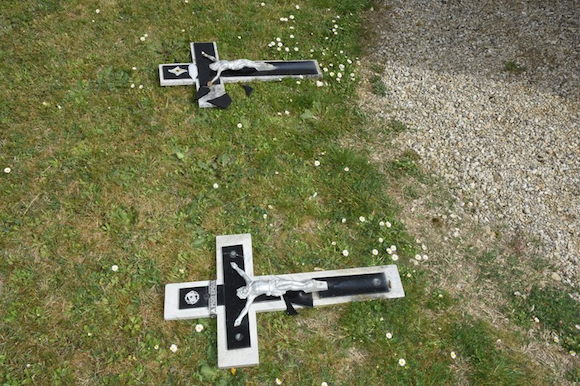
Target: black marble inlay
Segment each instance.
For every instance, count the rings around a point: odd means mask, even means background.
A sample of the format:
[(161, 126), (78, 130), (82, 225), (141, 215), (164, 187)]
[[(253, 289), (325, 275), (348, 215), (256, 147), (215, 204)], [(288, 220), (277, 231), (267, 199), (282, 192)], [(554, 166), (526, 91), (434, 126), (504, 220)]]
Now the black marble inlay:
[(379, 273), (365, 274), (333, 277), (327, 278), (317, 278), (316, 280), (328, 282), (328, 291), (317, 292), (320, 298), (325, 298), (343, 296), (349, 296), (389, 292), (389, 289), (385, 274), (381, 272)]
[(232, 102), (232, 100), (230, 96), (226, 93), (219, 97), (207, 101), (215, 106), (223, 109), (227, 109)]
[[(217, 73), (209, 68), (209, 66), (212, 62), (211, 60), (205, 57), (201, 53), (202, 51), (211, 56), (216, 57), (216, 54), (213, 43), (194, 43), (194, 49), (196, 64), (198, 71), (198, 79), (200, 87), (206, 86), (208, 82), (214, 78)], [(219, 84), (222, 82), (219, 79), (214, 82), (214, 84)]]
[(286, 61), (282, 62), (270, 61), (263, 61), (267, 63), (274, 65), (276, 68), (272, 70), (265, 71), (261, 71), (251, 68), (245, 68), (241, 70), (233, 71), (235, 70), (227, 70), (222, 72), (221, 77), (225, 78), (232, 77), (248, 77), (271, 76), (296, 75), (302, 75), (306, 76), (319, 75), (318, 69), (314, 61)]
[(244, 307), (247, 300), (238, 298), (236, 293), (238, 288), (246, 285), (245, 281), (231, 266), (230, 262), (235, 262), (241, 270), (245, 269), (243, 254), (243, 245), (222, 247), (222, 258), (224, 274), (224, 298), (226, 318), (226, 328), (227, 344), (228, 350), (246, 348), (251, 346), (250, 336), (249, 319), (247, 315), (243, 318), (241, 325), (237, 327), (234, 326), (234, 322)]
[[(189, 65), (188, 64), (182, 65), (177, 65), (171, 64), (169, 65), (163, 65), (162, 67), (163, 79), (168, 80), (191, 79), (188, 69)], [(175, 69), (173, 68), (178, 67), (184, 70), (186, 71), (180, 74), (176, 75), (168, 70), (170, 70)]]

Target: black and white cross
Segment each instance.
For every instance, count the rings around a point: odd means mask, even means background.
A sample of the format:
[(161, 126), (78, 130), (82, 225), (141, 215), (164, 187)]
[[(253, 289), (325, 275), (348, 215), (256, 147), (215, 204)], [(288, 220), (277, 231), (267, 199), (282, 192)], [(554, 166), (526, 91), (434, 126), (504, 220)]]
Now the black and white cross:
[[(248, 300), (240, 297), (240, 291), (244, 286), (248, 286), (248, 278), (253, 276), (253, 265), (251, 239), (251, 234), (218, 236), (216, 240), (216, 252), (217, 280), (167, 284), (165, 291), (165, 301), (164, 316), (166, 320), (191, 319), (213, 317), (217, 317), (218, 343), (218, 368), (226, 368), (252, 366), (259, 363), (256, 313), (285, 310), (290, 314), (295, 314), (294, 308), (313, 307), (365, 300), (387, 298), (399, 298), (405, 296), (397, 266), (393, 265), (292, 274), (252, 277), (255, 281), (273, 286), (283, 283), (296, 283), (309, 288), (304, 291), (289, 290), (282, 296), (274, 291), (275, 296), (261, 295), (255, 299), (244, 313)], [(241, 323), (236, 323), (236, 319), (241, 319)]]
[[(200, 107), (205, 108), (216, 107), (227, 108), (232, 101), (225, 90), (224, 83), (237, 83), (250, 82), (254, 80), (270, 81), (285, 78), (321, 78), (322, 74), (316, 60), (277, 61), (279, 60), (253, 62), (262, 64), (267, 69), (260, 69), (249, 67), (244, 67), (236, 70), (228, 69), (220, 73), (216, 80), (217, 72), (211, 69), (210, 65), (219, 61), (216, 42), (206, 42), (198, 43), (191, 43), (192, 63), (163, 64), (159, 65), (160, 86), (195, 85), (197, 90), (196, 95)], [(244, 86), (247, 94), (251, 93), (253, 89), (248, 86)]]

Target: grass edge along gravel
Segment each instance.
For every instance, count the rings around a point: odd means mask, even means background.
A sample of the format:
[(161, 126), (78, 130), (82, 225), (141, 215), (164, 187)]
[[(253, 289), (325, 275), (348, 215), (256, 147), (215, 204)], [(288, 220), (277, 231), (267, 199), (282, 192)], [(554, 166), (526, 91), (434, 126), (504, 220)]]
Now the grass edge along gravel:
[[(397, 219), (396, 209), (382, 187), (390, 181), (368, 162), (364, 150), (336, 145), (336, 137), (356, 136), (365, 123), (354, 105), (360, 32), (359, 14), (369, 3), (314, 1), (296, 8), (294, 4), (174, 4), (162, 9), (152, 2), (105, 3), (91, 8), (79, 1), (65, 5), (55, 1), (28, 7), (26, 3), (12, 2), (2, 7), (2, 73), (14, 74), (16, 81), (1, 91), (2, 162), (12, 169), (2, 175), (0, 189), (7, 198), (3, 209), (0, 273), (3, 312), (0, 330), (0, 378), (4, 384), (76, 384), (189, 383), (254, 384), (273, 383), (277, 378), (288, 384), (440, 383), (456, 381), (458, 362), (468, 380), (492, 379), (507, 383), (517, 377), (542, 380), (535, 368), (507, 352), (499, 357), (516, 375), (501, 372), (493, 378), (479, 356), (461, 350), (461, 342), (470, 342), (470, 327), (454, 320), (444, 293), (425, 294), (422, 268), (407, 263), (420, 248)], [(257, 272), (268, 273), (337, 268), (399, 262), (408, 298), (394, 302), (371, 302), (318, 310), (306, 310), (293, 320), (277, 314), (259, 315), (261, 365), (253, 369), (216, 370), (215, 322), (206, 320), (174, 322), (162, 321), (163, 285), (168, 282), (208, 279), (213, 275), (215, 235), (248, 231), (253, 233)], [(188, 60), (188, 42), (194, 39), (218, 40), (222, 57), (242, 55), (284, 59), (298, 52), (308, 58), (310, 49), (325, 71), (323, 86), (293, 81), (259, 85), (253, 99), (245, 99), (240, 90), (228, 85), (235, 102), (228, 111), (201, 111), (191, 102), (192, 89), (157, 87), (156, 63)], [(486, 326), (490, 338), (480, 343), (492, 356), (498, 353), (490, 345), (501, 332)], [(449, 326), (457, 326), (465, 334), (454, 336)], [(280, 36), (284, 46), (267, 45)], [(402, 165), (403, 170), (414, 160), (409, 156)]]

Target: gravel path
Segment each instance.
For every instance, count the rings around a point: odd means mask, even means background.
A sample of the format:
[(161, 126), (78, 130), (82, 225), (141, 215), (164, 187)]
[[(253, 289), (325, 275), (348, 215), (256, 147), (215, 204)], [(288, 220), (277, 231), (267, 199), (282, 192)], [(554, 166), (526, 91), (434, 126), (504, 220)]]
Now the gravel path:
[[(505, 224), (511, 232), (523, 231), (537, 238), (545, 247), (545, 255), (558, 269), (562, 280), (577, 287), (580, 283), (580, 1), (520, 1), (516, 3), (508, 0), (481, 1), (473, 0), (450, 1), (389, 0), (371, 14), (370, 21), (376, 24), (380, 35), (372, 49), (376, 60), (385, 64), (383, 80), (387, 87), (387, 95), (381, 99), (371, 93), (363, 96), (364, 103), (386, 119), (397, 118), (412, 128), (395, 139), (400, 147), (414, 149), (421, 157), (423, 165), (447, 180), (468, 211), (482, 224)], [(506, 62), (516, 63), (511, 72), (505, 70)]]

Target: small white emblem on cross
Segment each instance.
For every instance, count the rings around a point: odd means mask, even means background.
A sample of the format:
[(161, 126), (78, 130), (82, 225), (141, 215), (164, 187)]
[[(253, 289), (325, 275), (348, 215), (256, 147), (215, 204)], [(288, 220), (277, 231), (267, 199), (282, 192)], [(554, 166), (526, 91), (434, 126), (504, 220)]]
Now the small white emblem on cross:
[(193, 290), (191, 291), (190, 291), (185, 295), (184, 299), (187, 304), (192, 305), (196, 304), (198, 302), (200, 297), (198, 292)]
[(173, 68), (168, 70), (167, 71), (175, 75), (176, 76), (178, 76), (188, 71), (186, 70), (185, 70), (178, 66), (177, 66)]

